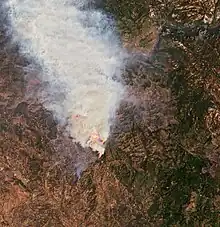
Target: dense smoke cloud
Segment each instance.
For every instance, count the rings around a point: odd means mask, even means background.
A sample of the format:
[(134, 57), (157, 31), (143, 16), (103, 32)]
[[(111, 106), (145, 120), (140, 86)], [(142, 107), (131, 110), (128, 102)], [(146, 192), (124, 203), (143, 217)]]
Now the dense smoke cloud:
[[(71, 136), (83, 146), (88, 146), (87, 142), (93, 132), (97, 132), (104, 142), (108, 137), (112, 118), (124, 93), (124, 89), (120, 83), (116, 82), (113, 78), (120, 78), (121, 71), (124, 66), (125, 52), (120, 46), (120, 42), (115, 33), (112, 21), (104, 14), (98, 10), (86, 9), (81, 10), (82, 7), (88, 5), (88, 1), (71, 0), (8, 0), (6, 5), (9, 13), (9, 20), (12, 30), (13, 41), (19, 44), (21, 54), (25, 55), (34, 64), (39, 65), (41, 69), (41, 79), (46, 85), (44, 91), (46, 93), (41, 92), (40, 97), (46, 108), (52, 111), (61, 123), (67, 123)], [(104, 148), (97, 143), (89, 144), (94, 149), (103, 154)]]

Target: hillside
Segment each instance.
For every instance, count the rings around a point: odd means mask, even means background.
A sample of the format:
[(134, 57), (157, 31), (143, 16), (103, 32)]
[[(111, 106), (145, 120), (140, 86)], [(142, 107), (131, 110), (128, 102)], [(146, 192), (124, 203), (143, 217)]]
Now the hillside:
[[(114, 17), (124, 46), (129, 49), (131, 56), (123, 75), (123, 81), (129, 97), (122, 102), (117, 112), (115, 122), (106, 145), (105, 155), (98, 159), (96, 154), (90, 150), (85, 150), (78, 144), (73, 144), (70, 138), (64, 134), (62, 129), (50, 113), (35, 98), (27, 98), (26, 92), (32, 97), (40, 86), (40, 81), (32, 79), (27, 81), (23, 67), (29, 65), (28, 61), (18, 54), (17, 47), (11, 45), (5, 34), (5, 18), (1, 17), (0, 50), (1, 117), (0, 126), (1, 137), (0, 174), (0, 226), (21, 227), (40, 227), (117, 226), (121, 227), (164, 226), (220, 226), (220, 120), (220, 105), (219, 100), (220, 92), (220, 1), (186, 1), (182, 0), (170, 1), (146, 1), (106, 0), (101, 6)], [(79, 168), (85, 170), (78, 180), (79, 170), (73, 168), (76, 159), (83, 164)]]

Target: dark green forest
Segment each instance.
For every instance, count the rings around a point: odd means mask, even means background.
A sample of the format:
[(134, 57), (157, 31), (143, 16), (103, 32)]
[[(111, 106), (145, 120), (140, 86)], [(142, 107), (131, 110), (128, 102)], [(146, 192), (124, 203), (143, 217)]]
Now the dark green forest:
[[(162, 145), (163, 149), (158, 158), (151, 149), (146, 149), (147, 157), (140, 165), (143, 172), (138, 172), (131, 168), (124, 170), (119, 168), (116, 174), (127, 186), (141, 191), (145, 187), (149, 187), (149, 181), (155, 180), (148, 189), (153, 197), (152, 204), (148, 210), (149, 219), (143, 219), (143, 223), (136, 223), (131, 226), (220, 226), (220, 194), (219, 185), (220, 181), (219, 168), (220, 155), (219, 94), (220, 83), (219, 79), (220, 73), (220, 1), (187, 1), (181, 0), (171, 1), (167, 0), (155, 1), (130, 1), (120, 0), (116, 1), (106, 0), (106, 10), (114, 14), (121, 34), (128, 42), (132, 42), (135, 37), (141, 36), (138, 46), (143, 51), (155, 37), (150, 32), (153, 26), (157, 30), (156, 41), (152, 47), (150, 60), (153, 71), (149, 69), (152, 78), (158, 72), (163, 82), (156, 83), (155, 89), (165, 86), (170, 89), (172, 94), (172, 101), (175, 108), (175, 118), (178, 123), (174, 125), (169, 125), (164, 129), (159, 129), (150, 133), (155, 140)], [(166, 130), (168, 141), (162, 142), (159, 135), (161, 130)]]
[[(116, 31), (121, 38), (121, 43), (131, 55), (122, 74), (122, 82), (129, 92), (129, 100), (123, 100), (117, 111), (110, 135), (106, 143), (105, 155), (99, 160), (95, 154), (88, 156), (89, 164), (79, 180), (74, 173), (72, 152), (63, 155), (57, 153), (53, 146), (59, 146), (63, 151), (67, 148), (72, 151), (85, 152), (82, 147), (73, 143), (60, 132), (52, 113), (46, 110), (41, 103), (28, 104), (25, 100), (25, 86), (27, 86), (22, 69), (30, 64), (25, 57), (20, 55), (16, 46), (11, 45), (5, 34), (5, 18), (0, 17), (2, 25), (0, 32), (0, 79), (1, 87), (0, 134), (0, 226), (9, 227), (192, 227), (220, 227), (220, 0), (105, 0), (96, 6), (115, 20)], [(15, 105), (14, 99), (21, 103)], [(56, 143), (50, 142), (57, 137)]]

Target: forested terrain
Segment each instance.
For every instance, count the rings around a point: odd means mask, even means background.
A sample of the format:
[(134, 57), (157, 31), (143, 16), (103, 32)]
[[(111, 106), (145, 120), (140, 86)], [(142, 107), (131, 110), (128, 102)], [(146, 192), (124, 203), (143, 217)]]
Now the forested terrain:
[[(78, 226), (114, 226), (127, 227), (150, 226), (211, 226), (220, 226), (220, 80), (220, 0), (214, 0), (173, 0), (147, 1), (105, 0), (101, 7), (115, 19), (123, 45), (132, 53), (122, 77), (123, 82), (129, 95), (121, 104), (116, 115), (115, 123), (111, 130), (111, 135), (107, 142), (105, 155), (98, 161), (92, 153), (88, 158), (92, 164), (88, 167), (79, 180), (73, 173), (71, 161), (73, 159), (71, 149), (83, 152), (79, 145), (72, 144), (70, 140), (64, 137), (52, 115), (38, 103), (30, 105), (23, 100), (25, 88), (37, 86), (26, 82), (21, 66), (28, 65), (27, 60), (18, 55), (16, 47), (9, 45), (9, 41), (4, 38), (4, 30), (1, 31), (1, 82), (1, 121), (0, 192), (0, 226), (32, 227), (55, 226)], [(65, 147), (70, 147), (65, 156), (57, 154), (54, 148), (58, 143), (61, 150)]]

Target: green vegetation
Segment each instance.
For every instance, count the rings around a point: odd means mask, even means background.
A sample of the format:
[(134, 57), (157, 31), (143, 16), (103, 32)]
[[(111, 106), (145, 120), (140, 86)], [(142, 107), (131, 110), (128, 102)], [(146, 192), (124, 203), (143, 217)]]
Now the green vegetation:
[[(132, 188), (135, 196), (140, 196), (135, 189), (144, 188), (146, 197), (141, 197), (143, 201), (147, 196), (155, 198), (148, 211), (150, 221), (153, 227), (157, 222), (162, 226), (220, 226), (220, 204), (216, 204), (216, 198), (219, 192), (219, 177), (211, 175), (209, 171), (204, 174), (203, 169), (210, 169), (214, 162), (209, 158), (211, 153), (219, 158), (218, 145), (213, 145), (213, 135), (206, 124), (209, 108), (219, 108), (217, 87), (219, 87), (220, 47), (220, 29), (219, 25), (220, 19), (216, 16), (220, 9), (220, 3), (212, 1), (150, 1), (129, 2), (125, 0), (115, 1), (107, 1), (107, 10), (114, 14), (123, 35), (129, 34), (136, 35), (141, 34), (147, 23), (149, 29), (153, 26), (161, 28), (159, 33), (161, 44), (157, 52), (157, 62), (164, 52), (168, 55), (164, 69), (168, 68), (165, 74), (167, 78), (167, 85), (171, 90), (175, 100), (176, 110), (175, 117), (178, 121), (178, 125), (169, 127), (170, 141), (169, 145), (165, 147), (164, 152), (159, 158), (151, 154), (151, 149), (146, 151), (147, 158), (142, 163), (143, 172), (133, 170), (125, 164), (114, 166), (114, 173), (127, 187)], [(203, 21), (204, 17), (209, 17), (209, 24)], [(141, 47), (147, 46), (142, 39), (140, 43)], [(215, 171), (218, 173), (218, 163)], [(152, 136), (158, 134), (153, 132)], [(154, 169), (153, 173), (150, 169)]]

